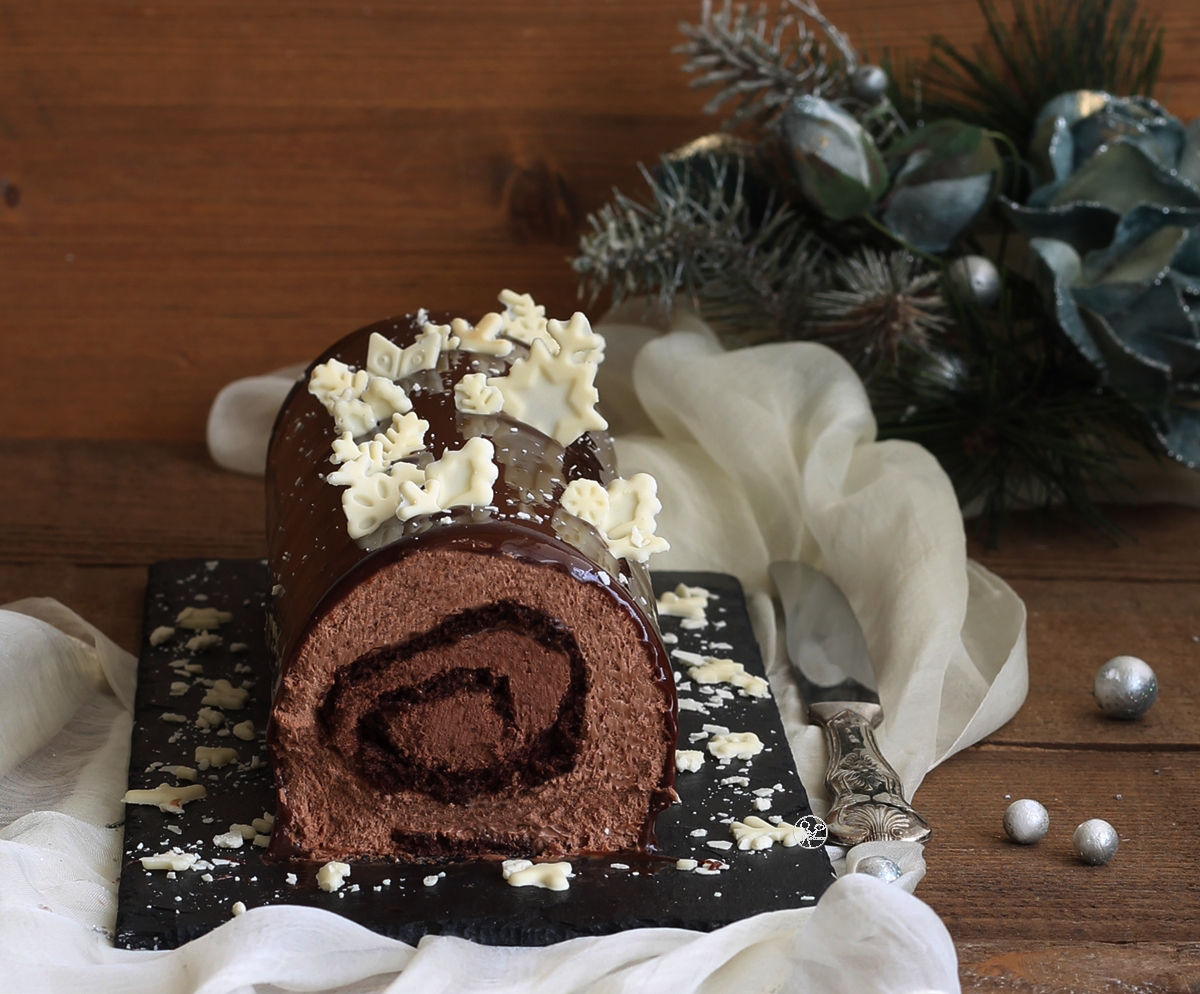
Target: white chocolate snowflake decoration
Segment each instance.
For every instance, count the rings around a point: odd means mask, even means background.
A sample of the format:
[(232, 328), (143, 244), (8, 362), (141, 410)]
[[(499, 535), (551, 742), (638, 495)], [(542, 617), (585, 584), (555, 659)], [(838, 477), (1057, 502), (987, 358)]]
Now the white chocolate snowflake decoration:
[(424, 438), (429, 426), (428, 421), (420, 418), (413, 412), (402, 414), (395, 414), (392, 418), (392, 425), (381, 436), (377, 434), (376, 439), (381, 441), (384, 460), (389, 463), (409, 458), (424, 448)]
[(588, 479), (577, 479), (570, 482), (565, 489), (560, 502), (564, 509), (594, 526), (603, 533), (610, 505), (608, 493), (605, 487), (597, 481)]
[(360, 397), (369, 383), (369, 373), (364, 370), (353, 371), (345, 364), (336, 359), (331, 359), (314, 367), (310, 376), (308, 389), (329, 412), (333, 414), (334, 403), (339, 399), (347, 397)]
[(656, 496), (657, 485), (652, 476), (642, 473), (628, 479), (616, 478), (605, 488), (593, 480), (574, 480), (566, 487), (561, 500), (562, 508), (594, 525), (604, 538), (607, 546), (614, 556), (644, 563), (653, 554), (670, 549), (667, 541), (656, 534), (656, 515), (662, 507)]
[(488, 385), (486, 375), (482, 373), (472, 373), (462, 377), (454, 387), (456, 410), (471, 414), (488, 415), (499, 413), (503, 406), (504, 400), (503, 395), (496, 387)]
[(378, 423), (389, 418), (395, 413), (404, 413), (411, 410), (412, 405), (404, 390), (387, 378), (371, 374), (364, 370), (353, 371), (339, 360), (332, 359), (313, 368), (307, 388), (334, 418), (336, 428), (340, 435), (348, 432), (353, 436), (359, 436), (374, 430)]
[(458, 506), (482, 506), (491, 503), (493, 496), (493, 486), (498, 476), (498, 468), (494, 461), (495, 450), (492, 442), (486, 438), (476, 437), (468, 440), (460, 450), (445, 450), (439, 460), (430, 463), (425, 470), (426, 481), (440, 484), (439, 503), (443, 510)]
[(398, 379), (402, 379), (418, 372), (435, 368), (442, 350), (453, 338), (447, 331), (446, 326), (426, 324), (413, 343), (402, 350), (398, 368)]
[[(594, 356), (599, 351), (593, 344), (600, 336), (591, 334), (587, 319), (578, 313), (567, 325), (552, 321), (548, 323), (548, 331), (557, 341), (556, 330), (562, 337), (558, 354), (553, 354), (542, 339), (533, 341), (528, 355), (517, 359), (504, 376), (489, 377), (488, 384), (499, 389), (503, 396), (505, 413), (554, 438), (566, 447), (588, 431), (607, 429), (607, 421), (594, 409), (599, 397), (594, 383), (597, 366)], [(586, 348), (579, 348), (580, 343), (588, 344)]]
[(593, 331), (585, 315), (580, 312), (575, 312), (566, 324), (552, 318), (547, 324), (547, 331), (565, 355), (578, 362), (602, 363), (604, 357), (605, 343), (604, 337)]
[(528, 346), (538, 339), (545, 341), (552, 353), (558, 353), (559, 346), (548, 333), (544, 306), (536, 304), (530, 294), (518, 294), (513, 291), (505, 289), (499, 295), (499, 301), (505, 305), (503, 334), (508, 338)]
[(380, 376), (372, 376), (362, 396), (362, 400), (369, 405), (378, 422), (385, 422), (395, 414), (405, 414), (412, 410), (412, 404), (403, 388), (388, 378)]
[(465, 351), (500, 357), (508, 356), (514, 348), (512, 341), (499, 337), (506, 327), (501, 315), (494, 313), (488, 313), (474, 326), (461, 319), (454, 319), (451, 326), (459, 341), (459, 348)]
[(424, 482), (424, 471), (409, 463), (399, 462), (385, 470), (381, 460), (371, 458), (382, 447), (378, 441), (373, 441), (367, 445), (373, 449), (342, 465), (341, 469), (327, 476), (327, 482), (347, 488), (342, 495), (342, 503), (347, 522), (347, 530), (351, 538), (358, 539), (370, 534), (385, 521), (394, 516), (402, 502), (401, 488), (404, 483)]

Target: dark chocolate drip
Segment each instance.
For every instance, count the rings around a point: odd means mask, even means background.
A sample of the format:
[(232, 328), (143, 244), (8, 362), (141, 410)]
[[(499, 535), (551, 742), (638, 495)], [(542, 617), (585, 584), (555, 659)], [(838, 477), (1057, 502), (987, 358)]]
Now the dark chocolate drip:
[[(413, 637), (401, 645), (377, 648), (338, 670), (320, 711), (325, 733), (367, 781), (385, 791), (418, 790), (446, 803), (466, 803), (482, 794), (493, 794), (509, 788), (530, 788), (573, 769), (581, 738), (587, 683), (586, 666), (574, 637), (553, 619), (539, 611), (509, 602), (500, 602), (450, 617), (432, 630)], [(537, 730), (519, 728), (510, 677), (487, 667), (449, 669), (415, 684), (403, 685), (359, 701), (358, 688), (398, 663), (430, 650), (451, 648), (479, 633), (499, 631), (515, 632), (568, 659), (570, 679), (549, 724)], [(391, 732), (392, 725), (407, 712), (451, 698), (476, 694), (487, 699), (492, 714), (501, 722), (509, 749), (496, 761), (482, 767), (458, 769), (421, 763)]]
[[(652, 663), (653, 675), (668, 706), (667, 729), (672, 741), (677, 733), (675, 691), (671, 667), (657, 631), (654, 597), (645, 565), (614, 558), (594, 528), (562, 510), (558, 503), (567, 482), (581, 477), (607, 483), (615, 474), (607, 437), (585, 435), (565, 447), (530, 426), (502, 415), (466, 415), (456, 410), (452, 385), (467, 372), (498, 373), (526, 350), (519, 344), (506, 360), (458, 350), (441, 354), (438, 368), (399, 381), (411, 398), (414, 412), (429, 423), (424, 461), (439, 457), (446, 448), (458, 448), (476, 434), (493, 440), (499, 472), (489, 508), (457, 508), (439, 515), (391, 521), (357, 542), (348, 536), (341, 489), (326, 482), (332, 443), (337, 437), (333, 418), (306, 388), (313, 367), (334, 357), (354, 368), (364, 368), (370, 335), (377, 332), (403, 346), (413, 343), (427, 316), (383, 320), (351, 334), (315, 359), (283, 404), (271, 438), (266, 475), (269, 563), (274, 586), (268, 623), (277, 661), (276, 690), (308, 633), (331, 607), (377, 571), (419, 549), (454, 547), (548, 565), (604, 590), (635, 622)], [(673, 801), (674, 754), (669, 748), (659, 786), (643, 832), (642, 845), (653, 847), (655, 817)], [(287, 825), (287, 788), (275, 763), (281, 802), (277, 819)], [(273, 727), (268, 727), (268, 744), (274, 752)]]

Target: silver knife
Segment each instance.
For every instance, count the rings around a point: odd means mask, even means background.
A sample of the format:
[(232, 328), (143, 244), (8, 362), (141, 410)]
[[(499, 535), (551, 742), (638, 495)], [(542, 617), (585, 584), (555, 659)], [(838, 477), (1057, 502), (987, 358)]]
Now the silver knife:
[(825, 782), (832, 805), (826, 817), (830, 842), (849, 847), (874, 840), (925, 842), (931, 835), (930, 825), (906, 802), (899, 776), (881, 754), (873, 730), (884, 718), (863, 630), (844, 594), (828, 575), (804, 563), (791, 561), (773, 563), (769, 571), (785, 607), (787, 648), (809, 716), (824, 728), (829, 754)]

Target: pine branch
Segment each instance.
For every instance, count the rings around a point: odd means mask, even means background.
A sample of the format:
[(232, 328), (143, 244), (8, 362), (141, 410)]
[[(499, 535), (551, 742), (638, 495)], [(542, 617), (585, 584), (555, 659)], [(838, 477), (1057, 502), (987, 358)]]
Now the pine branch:
[(1106, 495), (1131, 486), (1122, 475), (1120, 460), (1129, 455), (1129, 442), (1154, 451), (1154, 437), (1145, 420), (1128, 401), (1100, 386), (1095, 372), (1072, 351), (1031, 287), (1012, 275), (998, 310), (986, 313), (946, 282), (954, 329), (943, 338), (943, 361), (893, 369), (870, 385), (880, 424), (880, 437), (907, 438), (930, 448), (949, 474), (964, 508), (975, 503), (980, 509), (980, 526), (993, 546), (1009, 512), (1018, 505), (1063, 506), (1089, 525), (1115, 538), (1119, 533), (1098, 508), (1092, 496), (1095, 489)]
[(719, 87), (704, 109), (717, 115), (728, 102), (735, 105), (725, 126), (729, 128), (745, 122), (765, 123), (777, 116), (795, 96), (806, 93), (833, 97), (845, 90), (847, 77), (858, 67), (859, 58), (848, 38), (821, 13), (815, 4), (806, 0), (784, 0), (772, 24), (765, 5), (752, 10), (748, 4), (726, 1), (714, 12), (711, 0), (704, 0), (700, 25), (681, 23), (680, 29), (690, 40), (674, 50), (690, 56), (682, 70), (700, 74), (689, 83), (693, 89)]
[(986, 22), (988, 40), (966, 53), (956, 48), (943, 37), (935, 35), (923, 74), (925, 87), (924, 110), (926, 118), (956, 117), (1008, 135), (1023, 146), (1031, 136), (1038, 111), (1055, 95), (1076, 89), (1100, 89), (1119, 95), (1151, 95), (1161, 68), (1163, 29), (1139, 13), (1137, 0), (1013, 0), (1013, 25), (1006, 25), (992, 0), (977, 0)]
[(698, 183), (694, 169), (674, 167), (667, 158), (657, 176), (642, 170), (649, 187), (649, 202), (641, 202), (615, 190), (613, 201), (588, 219), (592, 230), (581, 238), (579, 255), (571, 263), (581, 279), (580, 291), (594, 302), (607, 285), (614, 307), (625, 298), (644, 294), (655, 298), (660, 308), (668, 314), (679, 294), (730, 334), (785, 333), (782, 323), (789, 315), (799, 313), (809, 285), (813, 262), (825, 252), (819, 239), (807, 229), (803, 217), (787, 206), (752, 209), (744, 192), (745, 168), (743, 160), (711, 157), (703, 164), (710, 180)]

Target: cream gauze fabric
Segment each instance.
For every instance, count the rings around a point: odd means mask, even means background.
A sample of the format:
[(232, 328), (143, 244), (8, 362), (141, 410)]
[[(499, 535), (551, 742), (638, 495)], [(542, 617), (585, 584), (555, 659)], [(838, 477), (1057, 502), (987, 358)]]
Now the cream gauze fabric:
[[(0, 610), (0, 949), (4, 950), (0, 990), (114, 992), (164, 990), (230, 994), (254, 991), (537, 992), (877, 992), (959, 991), (951, 933), (911, 891), (925, 872), (920, 847), (878, 843), (856, 848), (836, 864), (851, 869), (865, 855), (884, 851), (905, 871), (897, 886), (848, 872), (812, 908), (781, 911), (740, 922), (712, 934), (652, 928), (532, 949), (495, 948), (430, 936), (415, 948), (380, 937), (331, 913), (292, 906), (254, 908), (177, 951), (132, 953), (111, 947), (135, 661), (84, 621), (53, 601), (31, 599)], [(644, 470), (657, 477), (663, 508), (658, 530), (673, 546), (651, 564), (658, 569), (719, 570), (741, 578), (797, 763), (818, 814), (825, 809), (823, 736), (807, 723), (784, 650), (787, 604), (778, 603), (767, 571), (773, 562), (803, 561), (827, 573), (842, 588), (864, 630), (886, 715), (879, 742), (911, 794), (931, 767), (992, 731), (1016, 713), (1027, 687), (1024, 605), (1002, 581), (966, 558), (962, 520), (949, 482), (929, 453), (911, 443), (875, 441), (875, 426), (861, 382), (837, 354), (812, 343), (773, 344), (727, 353), (697, 319), (681, 314), (669, 335), (638, 325), (605, 324), (608, 349), (599, 384), (625, 477)], [(261, 472), (271, 420), (297, 370), (230, 384), (216, 400), (208, 421), (210, 449), (217, 462), (241, 472)]]

